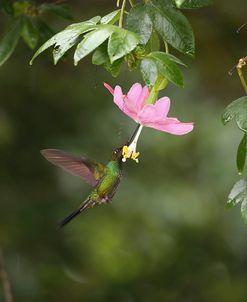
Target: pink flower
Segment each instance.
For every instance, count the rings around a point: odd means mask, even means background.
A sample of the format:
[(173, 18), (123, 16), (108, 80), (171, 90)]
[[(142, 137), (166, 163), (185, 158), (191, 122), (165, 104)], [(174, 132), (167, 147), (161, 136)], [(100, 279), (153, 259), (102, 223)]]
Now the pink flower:
[(104, 85), (110, 92), (114, 97), (114, 103), (119, 107), (121, 111), (134, 120), (144, 126), (154, 128), (158, 130), (170, 133), (170, 134), (179, 135), (187, 134), (193, 130), (193, 123), (184, 123), (180, 122), (177, 118), (171, 117), (167, 117), (170, 107), (170, 99), (167, 97), (163, 97), (159, 99), (153, 104), (147, 104), (146, 102), (149, 96), (149, 91), (146, 86), (142, 87), (140, 83), (135, 83), (130, 89), (126, 96), (124, 95), (120, 86), (116, 86), (114, 90), (108, 83), (104, 83)]

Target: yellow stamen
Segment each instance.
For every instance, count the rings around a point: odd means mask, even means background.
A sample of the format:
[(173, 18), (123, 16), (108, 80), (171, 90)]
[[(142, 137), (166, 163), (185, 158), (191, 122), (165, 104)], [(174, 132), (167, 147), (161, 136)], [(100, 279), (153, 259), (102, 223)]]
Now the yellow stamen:
[(122, 150), (123, 160), (125, 163), (126, 159), (130, 159), (130, 158), (134, 160), (138, 163), (139, 162), (138, 158), (140, 154), (140, 152), (135, 152), (135, 150), (134, 150), (128, 146), (125, 145)]
[(139, 159), (138, 158), (140, 154), (140, 152), (133, 152), (131, 155), (131, 159), (135, 160), (137, 164), (139, 161)]
[(125, 145), (122, 150), (122, 154), (124, 158), (129, 158), (129, 151), (128, 146)]
[(135, 160), (139, 157), (140, 153), (141, 152), (134, 152), (136, 153), (132, 153), (131, 157), (134, 161)]

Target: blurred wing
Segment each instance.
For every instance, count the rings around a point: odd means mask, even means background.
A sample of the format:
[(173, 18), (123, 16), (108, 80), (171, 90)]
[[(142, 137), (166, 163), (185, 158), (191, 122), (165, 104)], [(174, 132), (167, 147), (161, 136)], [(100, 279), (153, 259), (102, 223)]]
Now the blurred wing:
[(106, 170), (105, 166), (99, 163), (72, 155), (66, 153), (60, 150), (54, 149), (45, 149), (40, 151), (43, 156), (49, 161), (53, 164), (58, 166), (71, 173), (76, 176), (80, 177), (89, 184), (93, 186), (96, 186), (101, 178), (104, 174)]

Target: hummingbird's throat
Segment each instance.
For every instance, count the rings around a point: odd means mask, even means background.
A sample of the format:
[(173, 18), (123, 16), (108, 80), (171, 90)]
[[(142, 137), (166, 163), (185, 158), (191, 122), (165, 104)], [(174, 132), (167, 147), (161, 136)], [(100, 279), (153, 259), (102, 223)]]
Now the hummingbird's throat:
[(140, 134), (142, 130), (143, 126), (141, 125), (139, 128), (132, 141), (128, 146), (126, 145), (123, 147), (122, 152), (122, 157), (123, 155), (122, 161), (125, 162), (126, 162), (127, 159), (131, 159), (137, 162), (136, 163), (140, 162), (139, 161), (138, 157), (139, 159), (140, 152), (137, 152), (136, 149), (137, 144)]

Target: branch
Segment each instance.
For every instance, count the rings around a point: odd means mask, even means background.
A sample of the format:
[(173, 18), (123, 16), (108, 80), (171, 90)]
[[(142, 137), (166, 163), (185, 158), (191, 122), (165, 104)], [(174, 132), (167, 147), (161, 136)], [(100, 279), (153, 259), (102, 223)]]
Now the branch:
[(236, 68), (237, 68), (237, 71), (241, 82), (246, 94), (247, 94), (247, 85), (244, 77), (242, 72), (242, 68), (246, 65), (247, 57), (242, 58), (240, 59), (238, 64)]
[(119, 25), (120, 28), (124, 27), (123, 26), (123, 21), (125, 9), (126, 4), (126, 0), (123, 0), (122, 5), (120, 12)]
[(13, 302), (13, 297), (11, 289), (11, 285), (9, 280), (8, 275), (5, 269), (5, 263), (3, 255), (1, 249), (0, 250), (0, 279), (2, 283), (3, 288), (3, 292), (5, 299), (6, 302)]

